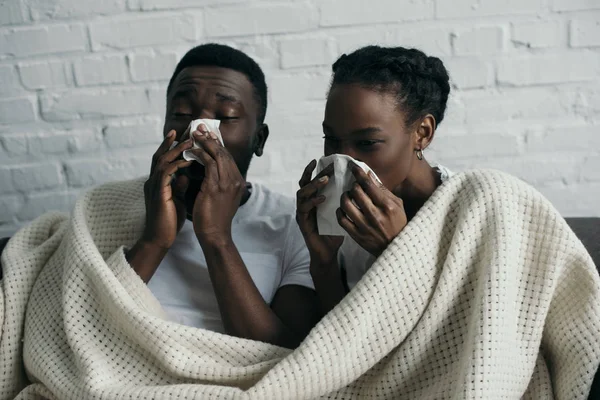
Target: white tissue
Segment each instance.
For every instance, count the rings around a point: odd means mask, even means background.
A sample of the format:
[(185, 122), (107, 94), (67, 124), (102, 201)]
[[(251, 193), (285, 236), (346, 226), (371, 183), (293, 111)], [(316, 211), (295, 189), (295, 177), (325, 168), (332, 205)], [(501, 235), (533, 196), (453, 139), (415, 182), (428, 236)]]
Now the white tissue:
[[(220, 124), (220, 120), (208, 119), (199, 119), (191, 121), (188, 131), (187, 135), (191, 135), (196, 129), (202, 123), (212, 132), (216, 134), (221, 144), (221, 145), (225, 146), (219, 128)], [(190, 161), (194, 160), (203, 165), (204, 165), (200, 159), (192, 153), (191, 149), (183, 151), (183, 157), (186, 161)], [(201, 147), (195, 142), (194, 143), (192, 149)], [(188, 136), (184, 135), (181, 140), (186, 140)], [(176, 145), (176, 143), (173, 144)]]
[[(340, 226), (337, 220), (336, 211), (340, 206), (341, 197), (343, 193), (350, 190), (355, 180), (351, 167), (353, 162), (364, 170), (367, 174), (372, 171), (365, 163), (355, 160), (349, 156), (341, 154), (334, 154), (329, 156), (323, 157), (319, 160), (316, 169), (316, 175), (331, 164), (334, 163), (334, 171), (327, 185), (321, 190), (320, 194), (325, 196), (326, 200), (317, 207), (317, 224), (320, 235), (343, 236), (349, 236), (347, 232)], [(380, 181), (373, 172), (377, 180)]]

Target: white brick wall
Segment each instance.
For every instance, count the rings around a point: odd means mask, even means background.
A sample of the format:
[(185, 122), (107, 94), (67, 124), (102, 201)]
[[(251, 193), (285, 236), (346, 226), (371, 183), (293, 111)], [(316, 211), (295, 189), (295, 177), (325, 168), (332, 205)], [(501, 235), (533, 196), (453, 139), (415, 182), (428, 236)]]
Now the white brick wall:
[(566, 215), (600, 215), (600, 0), (76, 0), (0, 0), (0, 236), (13, 233), (17, 227), (50, 209), (69, 210), (78, 193), (102, 182), (142, 175), (148, 172), (150, 158), (161, 138), (166, 84), (178, 59), (195, 44), (216, 41), (234, 46), (252, 55), (264, 69), (270, 86), (268, 120), (272, 131), (264, 157), (253, 160), (250, 177), (292, 195), (305, 163), (322, 152), (321, 123), (331, 64), (339, 54), (369, 43), (418, 47), (443, 59), (450, 71), (454, 90), (445, 120), (427, 154), (431, 161), (440, 161), (457, 170), (479, 166), (504, 169), (534, 184)]

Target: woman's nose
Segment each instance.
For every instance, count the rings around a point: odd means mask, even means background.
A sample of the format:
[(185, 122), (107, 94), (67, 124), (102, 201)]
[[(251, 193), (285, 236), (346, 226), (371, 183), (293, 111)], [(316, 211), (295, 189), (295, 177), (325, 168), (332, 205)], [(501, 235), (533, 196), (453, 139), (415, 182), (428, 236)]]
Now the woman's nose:
[(349, 156), (355, 159), (357, 159), (357, 155), (355, 150), (352, 146), (347, 143), (342, 143), (344, 144), (341, 144), (339, 151), (340, 154), (344, 154)]

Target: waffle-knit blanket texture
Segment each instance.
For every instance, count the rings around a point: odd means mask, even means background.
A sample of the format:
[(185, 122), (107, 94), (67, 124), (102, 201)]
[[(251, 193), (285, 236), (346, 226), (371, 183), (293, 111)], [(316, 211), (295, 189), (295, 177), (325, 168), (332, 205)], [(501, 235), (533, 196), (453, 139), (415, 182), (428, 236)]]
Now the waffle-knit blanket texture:
[(296, 351), (185, 326), (169, 321), (160, 305), (126, 261), (123, 247), (131, 246), (142, 233), (144, 217), (143, 180), (114, 183), (94, 189), (79, 199), (71, 216), (47, 213), (19, 231), (9, 242), (3, 254), (4, 277), (0, 287), (0, 399), (253, 399), (359, 398), (364, 399), (585, 399), (600, 361), (600, 281), (590, 256), (551, 204), (527, 184), (497, 171), (474, 171), (457, 174), (440, 187), (380, 257), (355, 288), (312, 331)]

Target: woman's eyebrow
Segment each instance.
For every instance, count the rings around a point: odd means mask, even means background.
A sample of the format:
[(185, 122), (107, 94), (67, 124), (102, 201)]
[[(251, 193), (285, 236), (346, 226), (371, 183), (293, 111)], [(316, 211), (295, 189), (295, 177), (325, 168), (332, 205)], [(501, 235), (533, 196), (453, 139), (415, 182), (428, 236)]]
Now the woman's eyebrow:
[[(355, 130), (350, 133), (350, 135), (357, 136), (365, 135), (382, 132), (383, 131), (381, 128), (377, 127), (365, 127), (367, 128), (362, 128)], [(330, 132), (333, 130), (324, 122), (323, 121), (322, 126), (324, 131), (326, 131)]]
[(351, 135), (365, 135), (382, 132), (382, 129), (378, 127), (366, 127), (368, 128), (363, 128), (355, 130), (351, 132)]

